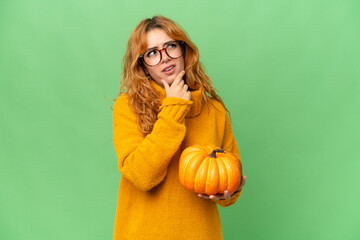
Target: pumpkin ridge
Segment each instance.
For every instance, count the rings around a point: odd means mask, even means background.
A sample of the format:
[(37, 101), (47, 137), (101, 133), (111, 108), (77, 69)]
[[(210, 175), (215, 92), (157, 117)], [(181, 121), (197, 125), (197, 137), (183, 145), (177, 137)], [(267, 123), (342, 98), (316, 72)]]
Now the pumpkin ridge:
[(209, 162), (208, 166), (209, 164), (208, 168), (206, 181), (205, 190), (206, 195), (207, 193), (207, 189), (209, 177), (210, 173), (209, 175), (210, 169), (212, 159), (211, 157)]
[(226, 190), (228, 190), (230, 184), (229, 183), (230, 179), (228, 169), (228, 164), (227, 166), (226, 161), (223, 160), (221, 156), (220, 158), (223, 162), (225, 166), (225, 168), (227, 175), (227, 185)]
[(221, 185), (220, 180), (221, 179), (220, 176), (220, 170), (219, 166), (218, 159), (216, 159), (216, 163), (218, 170), (218, 174), (219, 184), (217, 185), (219, 185), (217, 193), (219, 193)]
[(199, 170), (205, 162), (206, 159), (204, 159), (200, 165), (196, 174), (196, 175), (194, 183), (195, 186), (194, 187), (195, 191), (198, 192), (196, 186), (197, 186), (196, 182), (197, 183), (198, 176), (199, 174)]
[(184, 168), (183, 181), (185, 184), (186, 170), (187, 167), (191, 161), (196, 160), (195, 156), (200, 155), (198, 154), (203, 154), (200, 152), (194, 152), (196, 153), (192, 153), (195, 154), (190, 158), (189, 162), (188, 160)]

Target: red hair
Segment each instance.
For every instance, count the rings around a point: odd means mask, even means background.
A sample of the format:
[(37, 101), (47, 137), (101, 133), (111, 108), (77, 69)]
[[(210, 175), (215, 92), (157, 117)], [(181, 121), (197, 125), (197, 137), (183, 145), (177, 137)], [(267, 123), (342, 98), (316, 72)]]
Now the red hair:
[(122, 62), (122, 70), (120, 88), (119, 93), (117, 97), (127, 92), (130, 105), (136, 114), (140, 131), (145, 134), (149, 134), (152, 130), (154, 124), (157, 119), (157, 115), (161, 104), (156, 92), (151, 85), (151, 76), (145, 72), (145, 67), (139, 57), (147, 48), (147, 42), (146, 33), (154, 29), (163, 29), (169, 36), (175, 40), (180, 40), (185, 42), (185, 53), (184, 57), (185, 63), (185, 74), (183, 78), (190, 89), (195, 90), (204, 87), (203, 96), (203, 101), (208, 102), (212, 99), (219, 101), (230, 115), (221, 98), (216, 93), (211, 80), (203, 70), (202, 64), (199, 60), (199, 52), (197, 47), (191, 42), (187, 33), (178, 25), (173, 21), (161, 15), (157, 15), (152, 18), (143, 19), (134, 29), (128, 41), (127, 50)]

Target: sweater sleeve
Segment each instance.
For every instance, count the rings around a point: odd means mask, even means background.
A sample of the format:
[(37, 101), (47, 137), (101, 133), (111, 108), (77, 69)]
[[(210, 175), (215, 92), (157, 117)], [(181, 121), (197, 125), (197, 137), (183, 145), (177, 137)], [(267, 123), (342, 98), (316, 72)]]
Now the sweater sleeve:
[(172, 157), (178, 149), (186, 134), (185, 117), (193, 102), (188, 100), (174, 97), (165, 98), (162, 103), (158, 117), (153, 127), (152, 132), (145, 137), (138, 127), (136, 116), (131, 107), (128, 103), (127, 94), (124, 94), (116, 100), (113, 110), (113, 140), (118, 160), (118, 167), (123, 177), (127, 178), (131, 182), (139, 189), (143, 191), (148, 191), (162, 182), (167, 173), (167, 169)]
[[(226, 117), (224, 134), (222, 148), (226, 151), (233, 153), (240, 160), (240, 156), (238, 146), (235, 138), (233, 134), (232, 128), (229, 117), (228, 117), (227, 113), (225, 113)], [(233, 194), (228, 200), (217, 200), (213, 199), (212, 201), (213, 201), (219, 204), (219, 205), (223, 207), (227, 207), (233, 205), (237, 200), (241, 194), (243, 189), (239, 191), (234, 193)], [(243, 176), (243, 171), (241, 168), (241, 176)]]

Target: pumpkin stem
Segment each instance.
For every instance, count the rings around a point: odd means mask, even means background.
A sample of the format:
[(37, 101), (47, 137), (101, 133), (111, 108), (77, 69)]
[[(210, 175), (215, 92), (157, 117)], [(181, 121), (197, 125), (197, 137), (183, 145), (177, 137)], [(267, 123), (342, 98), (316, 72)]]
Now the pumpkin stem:
[(212, 158), (216, 158), (216, 154), (217, 152), (222, 153), (224, 153), (224, 149), (215, 149), (209, 156)]

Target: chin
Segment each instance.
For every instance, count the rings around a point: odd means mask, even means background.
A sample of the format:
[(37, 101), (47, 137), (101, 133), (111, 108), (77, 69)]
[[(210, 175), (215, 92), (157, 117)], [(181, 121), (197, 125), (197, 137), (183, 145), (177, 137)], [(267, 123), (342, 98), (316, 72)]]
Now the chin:
[(174, 82), (176, 77), (174, 76), (172, 76), (172, 77), (165, 80), (166, 79), (164, 79), (169, 85), (173, 83)]
[(170, 87), (174, 81), (175, 80), (169, 80), (171, 81), (167, 81), (169, 85)]

